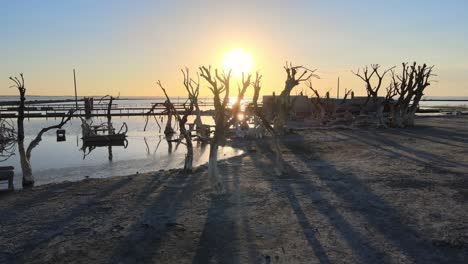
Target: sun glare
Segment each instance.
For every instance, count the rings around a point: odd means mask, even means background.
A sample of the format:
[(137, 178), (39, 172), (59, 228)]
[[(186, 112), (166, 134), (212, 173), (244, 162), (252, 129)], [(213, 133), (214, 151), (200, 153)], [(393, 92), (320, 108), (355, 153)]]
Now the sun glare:
[(251, 55), (244, 51), (237, 49), (239, 50), (235, 50), (231, 51), (224, 56), (222, 63), (223, 69), (226, 71), (232, 70), (232, 73), (233, 77), (239, 77), (244, 73), (248, 73), (252, 70), (253, 64), (253, 60), (251, 56)]

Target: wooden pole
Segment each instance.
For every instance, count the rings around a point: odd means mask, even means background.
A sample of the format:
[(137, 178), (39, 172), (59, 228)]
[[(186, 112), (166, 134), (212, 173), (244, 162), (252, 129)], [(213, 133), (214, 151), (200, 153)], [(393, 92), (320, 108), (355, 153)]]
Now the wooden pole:
[(76, 78), (75, 69), (73, 69), (74, 81), (75, 97), (76, 109), (78, 112), (78, 104), (77, 95), (77, 91)]
[(340, 85), (340, 79), (338, 76), (337, 90), (337, 99), (339, 99), (339, 95)]

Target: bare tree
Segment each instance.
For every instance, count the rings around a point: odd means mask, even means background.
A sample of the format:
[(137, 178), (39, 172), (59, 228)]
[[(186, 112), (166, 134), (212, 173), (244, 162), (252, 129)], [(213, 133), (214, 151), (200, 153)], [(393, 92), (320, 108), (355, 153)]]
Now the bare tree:
[[(280, 147), (277, 136), (275, 130), (265, 117), (263, 113), (258, 106), (258, 99), (260, 94), (261, 88), (261, 82), (262, 76), (257, 71), (256, 75), (255, 80), (252, 84), (254, 89), (254, 93), (252, 103), (255, 115), (254, 119), (258, 119), (261, 123), (261, 127), (266, 129), (271, 135), (273, 138), (273, 142), (275, 147), (276, 157), (276, 165), (279, 170), (280, 175), (283, 171), (284, 166)], [(255, 120), (255, 130), (259, 126)]]
[(249, 87), (250, 87), (251, 83), (251, 75), (249, 74), (248, 73), (247, 78), (243, 72), (242, 75), (242, 86), (241, 88), (239, 84), (238, 86), (238, 93), (237, 97), (235, 101), (231, 107), (231, 116), (227, 124), (226, 125), (228, 129), (231, 125), (237, 127), (239, 124), (240, 120), (239, 115), (242, 111), (242, 102), (244, 98), (246, 92)]
[[(293, 66), (292, 63), (287, 63), (284, 67), (287, 74), (287, 79), (286, 79), (284, 88), (275, 104), (275, 110), (276, 114), (274, 118), (274, 126), (276, 133), (283, 134), (286, 121), (289, 117), (291, 111), (292, 103), (290, 99), (290, 94), (294, 88), (302, 82), (308, 80), (313, 77), (318, 78), (320, 77), (314, 73), (317, 70), (311, 70), (303, 66)], [(299, 76), (298, 71), (303, 71)]]
[(217, 68), (214, 72), (214, 76), (210, 65), (208, 68), (204, 66), (199, 68), (200, 72), (200, 76), (206, 80), (210, 84), (209, 89), (212, 91), (214, 98), (215, 116), (214, 114), (215, 130), (213, 138), (211, 140), (209, 157), (208, 172), (210, 180), (214, 183), (218, 192), (224, 192), (224, 186), (219, 176), (217, 163), (218, 149), (219, 145), (223, 143), (225, 139), (226, 123), (226, 110), (229, 100), (230, 85), (231, 71), (224, 72), (219, 76)]
[(0, 118), (0, 162), (8, 159), (15, 154), (16, 136), (17, 136), (14, 127), (14, 125), (7, 120), (2, 118)]
[(73, 116), (74, 110), (70, 110), (67, 115), (63, 116), (60, 123), (56, 125), (51, 126), (44, 128), (42, 128), (35, 138), (36, 139), (32, 140), (27, 149), (25, 149), (24, 140), (18, 141), (19, 150), (21, 167), (22, 167), (23, 177), (22, 183), (23, 187), (32, 187), (34, 184), (34, 179), (32, 171), (31, 162), (31, 154), (33, 149), (38, 146), (42, 139), (43, 134), (50, 130), (55, 129), (59, 129), (63, 127), (67, 122), (71, 120), (72, 116)]
[(163, 86), (159, 80), (157, 83), (164, 93), (166, 97), (166, 103), (170, 106), (170, 110), (176, 118), (179, 123), (179, 127), (181, 136), (185, 139), (185, 143), (187, 147), (187, 154), (185, 158), (184, 169), (185, 172), (192, 172), (193, 166), (193, 146), (192, 142), (191, 129), (186, 129), (186, 125), (188, 118), (188, 116), (192, 114), (194, 109), (194, 106), (197, 101), (199, 93), (199, 80), (196, 82), (190, 78), (189, 70), (186, 67), (185, 72), (183, 69), (182, 71), (184, 78), (184, 86), (188, 94), (188, 99), (186, 103), (184, 103), (184, 111), (182, 116), (179, 114), (174, 106), (171, 102), (166, 90)]
[(168, 115), (166, 125), (164, 132), (165, 135), (172, 135), (176, 133), (172, 127), (172, 115), (173, 117), (172, 107), (174, 107), (170, 101), (166, 100), (163, 104), (164, 105), (166, 109), (165, 112)]
[(274, 129), (270, 123), (266, 118), (261, 110), (258, 106), (258, 101), (261, 89), (261, 83), (262, 75), (260, 75), (257, 71), (256, 75), (255, 80), (252, 84), (252, 85), (254, 89), (254, 94), (252, 100), (252, 104), (254, 112), (255, 118), (259, 120), (261, 124), (257, 124), (257, 121), (253, 121), (256, 123), (255, 126), (256, 127), (260, 125), (264, 128), (274, 137), (276, 137), (276, 134)]
[(392, 71), (392, 82), (388, 91), (388, 97), (398, 96), (397, 100), (391, 104), (391, 125), (395, 127), (403, 127), (414, 126), (414, 117), (420, 101), (424, 93), (425, 88), (430, 85), (430, 77), (434, 76), (432, 73), (434, 66), (427, 66), (426, 64), (418, 65), (415, 61), (411, 66), (407, 63), (402, 63), (402, 71), (400, 75), (396, 75), (394, 71)]
[[(352, 90), (346, 91), (344, 96), (342, 100), (338, 102), (327, 98), (323, 98), (320, 94), (318, 90), (314, 88), (310, 79), (307, 83), (307, 87), (315, 94), (315, 98), (310, 99), (314, 107), (314, 116), (319, 122), (319, 123), (323, 125), (327, 124), (333, 120), (333, 123), (336, 123), (338, 116), (337, 111), (340, 105), (344, 104), (349, 96), (352, 92)], [(329, 94), (329, 92), (326, 93)]]
[(114, 133), (114, 129), (111, 120), (112, 122), (112, 112), (111, 114), (113, 101), (119, 97), (116, 98), (110, 95), (107, 95), (101, 98), (100, 99), (98, 103), (100, 104), (104, 99), (108, 99), (106, 116), (107, 120), (107, 124), (108, 134), (110, 135)]
[(382, 127), (387, 127), (387, 123), (383, 115), (383, 113), (385, 106), (385, 101), (379, 101), (378, 94), (382, 86), (384, 78), (388, 72), (393, 71), (394, 67), (387, 69), (383, 73), (379, 72), (380, 66), (379, 64), (372, 64), (370, 70), (368, 66), (362, 69), (362, 74), (359, 69), (357, 72), (353, 72), (355, 75), (365, 82), (366, 87), (367, 97), (365, 103), (361, 107), (361, 114), (363, 114), (371, 99), (372, 99), (373, 104), (377, 107), (376, 112), (376, 116), (378, 121), (378, 125)]
[(145, 118), (145, 122), (144, 131), (146, 131), (149, 119), (149, 118), (151, 115), (153, 116), (155, 121), (159, 128), (159, 132), (161, 132), (161, 127), (157, 119), (156, 115), (154, 115), (154, 112), (157, 106), (161, 105), (163, 104), (158, 103), (154, 103), (149, 111), (146, 113)]
[(24, 78), (23, 73), (20, 73), (20, 78), (14, 77), (10, 77), (9, 79), (13, 81), (14, 85), (10, 86), (18, 89), (20, 97), (20, 100), (18, 108), (17, 127), (18, 131), (17, 132), (17, 140), (19, 141), (23, 141), (24, 139), (24, 122), (25, 100), (25, 93), (26, 91)]
[(313, 113), (314, 113), (316, 120), (317, 118), (321, 125), (322, 124), (326, 121), (326, 118), (327, 112), (325, 108), (325, 102), (321, 97), (317, 89), (313, 88), (312, 82), (309, 80), (307, 83), (307, 87), (315, 94), (316, 98), (312, 98), (312, 104), (314, 105), (314, 109)]

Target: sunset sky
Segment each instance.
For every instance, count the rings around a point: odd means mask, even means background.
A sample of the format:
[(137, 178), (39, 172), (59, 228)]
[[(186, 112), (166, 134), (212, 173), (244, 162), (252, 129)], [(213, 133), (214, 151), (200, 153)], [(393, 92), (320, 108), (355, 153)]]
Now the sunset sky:
[[(280, 92), (284, 84), (285, 73), (282, 67), (286, 61), (318, 69), (321, 79), (313, 82), (323, 93), (330, 89), (335, 95), (337, 79), (340, 75), (342, 89), (351, 88), (358, 94), (364, 94), (363, 84), (349, 72), (367, 64), (378, 63), (385, 67), (397, 65), (404, 61), (415, 61), (436, 65), (437, 82), (427, 89), (426, 95), (441, 96), (468, 96), (468, 0), (437, 1), (433, 0), (353, 1), (345, 0), (227, 1), (73, 0), (46, 0), (38, 1), (13, 0), (2, 1), (0, 12), (0, 95), (17, 94), (7, 77), (24, 72), (28, 94), (41, 95), (73, 95), (73, 67), (77, 70), (79, 95), (120, 94), (124, 96), (157, 96), (162, 94), (155, 84), (159, 78), (175, 97), (183, 94), (181, 68), (187, 66), (194, 71), (201, 65), (220, 66), (224, 55), (238, 48), (252, 55), (253, 67), (264, 75), (263, 93)], [(209, 91), (203, 83), (202, 95), (209, 95)]]

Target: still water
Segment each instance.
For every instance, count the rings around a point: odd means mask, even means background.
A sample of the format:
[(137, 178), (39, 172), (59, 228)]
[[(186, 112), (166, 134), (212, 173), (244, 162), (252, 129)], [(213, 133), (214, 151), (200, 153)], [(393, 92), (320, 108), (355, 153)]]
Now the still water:
[[(186, 150), (185, 144), (168, 143), (163, 133), (165, 123), (161, 124), (162, 132), (154, 120), (150, 119), (147, 128), (144, 132), (145, 117), (115, 117), (111, 120), (118, 131), (123, 122), (127, 123), (129, 130), (127, 134), (127, 146), (97, 147), (88, 153), (89, 149), (84, 152), (81, 137), (81, 119), (73, 119), (63, 127), (66, 131), (66, 142), (57, 142), (55, 129), (50, 131), (44, 135), (39, 145), (32, 151), (31, 162), (36, 185), (65, 181), (78, 181), (87, 177), (94, 178), (103, 178), (113, 176), (118, 176), (168, 169), (183, 167)], [(42, 119), (34, 118), (25, 121), (25, 145), (26, 147), (42, 128), (60, 123), (60, 119)], [(21, 188), (22, 173), (16, 145), (15, 154), (6, 161), (0, 162), (0, 166), (15, 166), (15, 188)], [(209, 154), (209, 145), (200, 144), (194, 141), (194, 166), (207, 163)], [(221, 147), (219, 151), (219, 158), (222, 159), (242, 154), (242, 151), (229, 147)], [(94, 124), (103, 123), (105, 119), (95, 118)], [(203, 121), (207, 123), (212, 123), (211, 117), (205, 117)], [(163, 121), (167, 120), (166, 116)]]
[[(66, 142), (57, 142), (55, 131), (50, 131), (44, 135), (41, 143), (33, 150), (31, 160), (34, 177), (37, 185), (55, 182), (80, 180), (86, 177), (99, 178), (155, 171), (162, 169), (181, 168), (183, 165), (186, 149), (184, 145), (178, 145), (174, 143), (168, 143), (153, 119), (151, 119), (146, 131), (144, 131), (145, 117), (114, 117), (112, 121), (116, 129), (120, 128), (122, 123), (126, 122), (129, 128), (128, 137), (128, 142), (127, 146), (97, 147), (85, 155), (82, 146), (80, 120), (75, 118), (65, 126)], [(25, 121), (26, 147), (42, 128), (60, 123), (59, 119), (50, 119), (34, 118)], [(451, 107), (468, 108), (468, 101), (448, 101), (452, 99), (468, 100), (468, 97), (428, 97), (424, 99), (437, 99), (443, 101), (422, 101), (419, 105), (423, 108), (432, 108)], [(150, 107), (153, 102), (163, 102), (166, 98), (158, 97), (133, 97), (114, 101), (119, 107)], [(22, 174), (16, 146), (15, 155), (0, 163), (0, 166), (15, 166), (15, 187), (20, 189)], [(207, 162), (209, 153), (209, 146), (195, 143), (194, 156), (194, 166), (200, 165)], [(228, 147), (224, 147), (219, 150), (220, 159), (240, 155), (242, 151)], [(73, 97), (32, 97), (26, 99), (34, 100), (73, 99)], [(0, 101), (18, 100), (16, 96), (1, 96)], [(199, 98), (201, 104), (211, 102), (213, 98)], [(204, 117), (204, 123), (213, 123), (212, 117)], [(183, 102), (183, 98), (172, 98), (172, 102), (179, 103)], [(94, 120), (95, 125), (106, 121), (98, 118)], [(208, 107), (201, 105), (202, 110)], [(164, 127), (163, 121), (160, 126)]]

